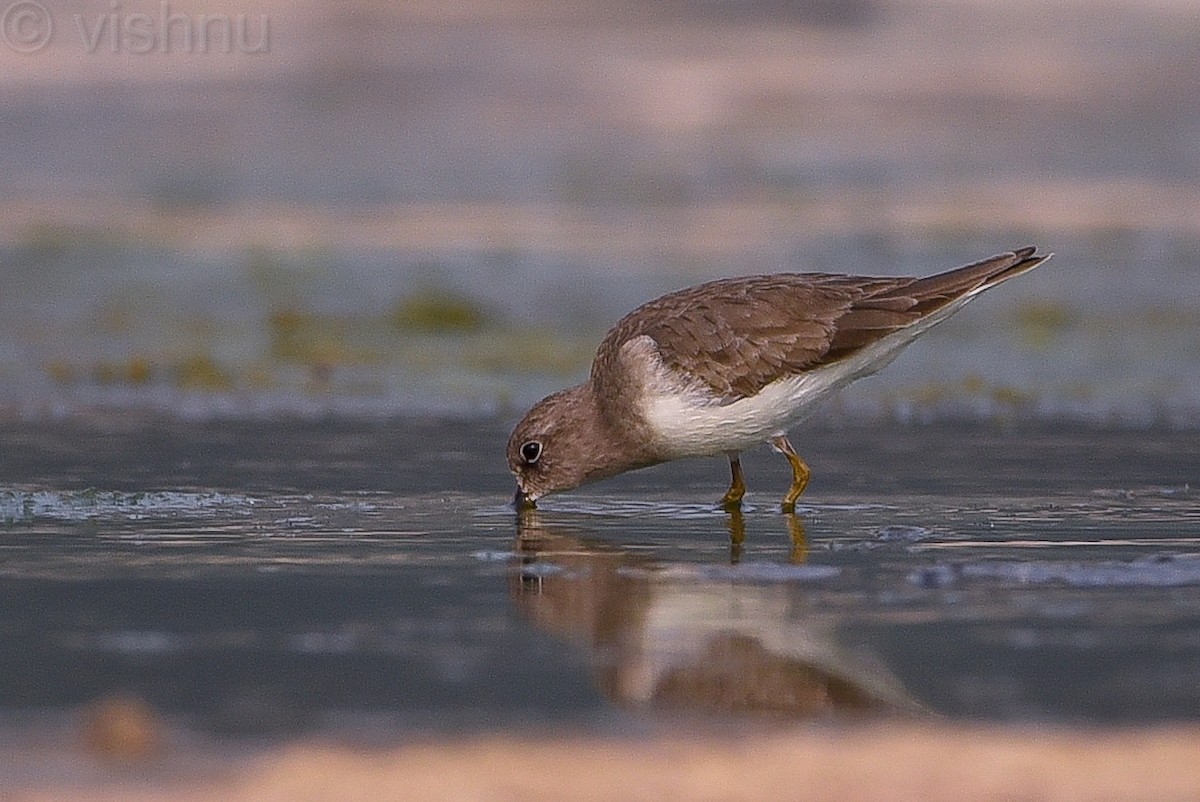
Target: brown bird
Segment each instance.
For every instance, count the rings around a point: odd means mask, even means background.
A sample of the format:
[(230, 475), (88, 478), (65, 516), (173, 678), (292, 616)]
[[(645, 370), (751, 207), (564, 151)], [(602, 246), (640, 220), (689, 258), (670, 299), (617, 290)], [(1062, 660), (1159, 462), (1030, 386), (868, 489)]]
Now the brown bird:
[(986, 290), (1030, 270), (1050, 257), (1030, 246), (930, 277), (863, 277), (827, 274), (772, 274), (717, 280), (668, 294), (640, 306), (617, 323), (600, 343), (586, 382), (543, 398), (522, 418), (509, 438), (507, 458), (518, 485), (514, 505), (525, 509), (545, 495), (632, 470), (684, 457), (728, 454), (733, 481), (721, 504), (737, 509), (745, 492), (739, 451), (767, 441), (790, 462), (794, 478), (781, 506), (790, 512), (809, 481), (810, 471), (788, 440), (787, 431), (833, 391), (888, 364), (906, 345)]

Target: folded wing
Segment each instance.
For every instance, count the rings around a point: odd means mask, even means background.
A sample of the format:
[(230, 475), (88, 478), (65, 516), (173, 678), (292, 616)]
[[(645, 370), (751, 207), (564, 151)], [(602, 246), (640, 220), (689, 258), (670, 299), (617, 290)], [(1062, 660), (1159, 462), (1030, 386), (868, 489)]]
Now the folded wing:
[(594, 380), (602, 363), (614, 360), (623, 343), (646, 334), (657, 344), (661, 360), (681, 377), (708, 389), (721, 404), (753, 395), (778, 378), (838, 361), (968, 295), (973, 295), (1036, 266), (1046, 259), (1031, 246), (927, 278), (881, 278), (815, 274), (778, 274), (725, 279), (672, 293), (645, 304), (621, 320), (600, 344), (593, 367)]

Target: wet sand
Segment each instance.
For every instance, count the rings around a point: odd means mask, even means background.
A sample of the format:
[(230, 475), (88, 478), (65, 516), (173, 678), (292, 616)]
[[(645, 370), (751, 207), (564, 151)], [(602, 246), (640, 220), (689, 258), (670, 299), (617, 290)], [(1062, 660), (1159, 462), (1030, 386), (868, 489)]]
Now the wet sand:
[(1195, 800), (1200, 793), (1200, 729), (1162, 728), (1136, 730), (1063, 730), (883, 725), (876, 727), (801, 730), (793, 733), (739, 738), (664, 737), (642, 740), (567, 737), (534, 739), (488, 736), (373, 751), (298, 742), (229, 771), (218, 767), (207, 778), (138, 780), (128, 768), (102, 773), (103, 780), (84, 788), (61, 782), (45, 782), (7, 789), (7, 799), (86, 802), (172, 799), (178, 802), (221, 799), (229, 802), (431, 800), (761, 800), (765, 799), (938, 801), (989, 800)]

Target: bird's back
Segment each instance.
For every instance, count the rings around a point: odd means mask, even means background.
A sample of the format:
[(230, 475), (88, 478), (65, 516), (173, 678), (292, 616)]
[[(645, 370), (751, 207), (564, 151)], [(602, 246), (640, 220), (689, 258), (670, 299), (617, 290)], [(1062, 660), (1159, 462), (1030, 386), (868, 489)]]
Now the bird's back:
[(608, 372), (624, 344), (643, 335), (653, 339), (663, 364), (707, 386), (716, 398), (726, 403), (753, 395), (775, 380), (846, 359), (862, 349), (949, 306), (1036, 266), (1048, 257), (1025, 248), (930, 277), (867, 277), (814, 273), (787, 273), (720, 279), (670, 293), (642, 305), (621, 319), (598, 347), (592, 377)]

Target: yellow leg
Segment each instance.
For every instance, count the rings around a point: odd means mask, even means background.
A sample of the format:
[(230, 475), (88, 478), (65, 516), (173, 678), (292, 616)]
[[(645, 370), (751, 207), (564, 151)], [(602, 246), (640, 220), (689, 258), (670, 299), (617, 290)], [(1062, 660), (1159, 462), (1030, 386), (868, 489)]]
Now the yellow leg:
[(737, 508), (729, 510), (730, 514), (728, 524), (730, 536), (730, 565), (736, 565), (741, 559), (746, 534), (743, 514)]
[(739, 455), (735, 452), (729, 455), (732, 478), (730, 488), (721, 500), (722, 507), (727, 510), (733, 510), (740, 509), (741, 502), (746, 492), (746, 488), (742, 472)]
[(806, 562), (809, 550), (805, 528), (802, 519), (794, 513), (787, 513), (789, 532), (791, 542), (790, 561), (794, 564), (802, 564)]
[(811, 471), (794, 449), (785, 434), (772, 438), (771, 443), (774, 448), (785, 456), (791, 466), (793, 473), (793, 481), (781, 504), (782, 510), (786, 512), (794, 512), (796, 501), (804, 491), (811, 477)]

